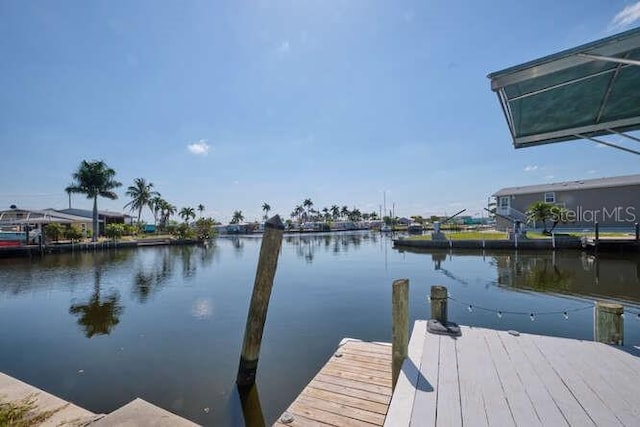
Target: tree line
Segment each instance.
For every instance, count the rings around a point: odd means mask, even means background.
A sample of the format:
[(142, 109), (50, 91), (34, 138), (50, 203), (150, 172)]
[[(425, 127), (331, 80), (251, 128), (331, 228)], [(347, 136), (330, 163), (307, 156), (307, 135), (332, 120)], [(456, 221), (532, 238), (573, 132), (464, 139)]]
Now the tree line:
[[(164, 198), (155, 188), (154, 184), (144, 178), (135, 178), (132, 184), (126, 188), (125, 195), (131, 199), (123, 207), (136, 214), (138, 227), (142, 226), (142, 212), (148, 208), (154, 219), (154, 226), (163, 231), (177, 230), (179, 234), (186, 234), (189, 228), (189, 223), (197, 218), (199, 212), (199, 218), (196, 223), (205, 221), (212, 226), (218, 224), (211, 218), (204, 218), (205, 205), (200, 204), (195, 208), (187, 206), (180, 209)], [(98, 197), (114, 200), (119, 199), (115, 190), (123, 185), (115, 179), (116, 172), (103, 161), (91, 161), (83, 160), (72, 175), (72, 182), (64, 190), (69, 194), (82, 194), (93, 201), (92, 230), (91, 237), (95, 242), (99, 235), (98, 218)], [(350, 220), (349, 221), (375, 220), (379, 219), (377, 212), (363, 213), (356, 207), (349, 209), (347, 205), (341, 206), (335, 204), (315, 210), (313, 201), (307, 198), (291, 212), (289, 222), (302, 222)], [(245, 217), (241, 210), (234, 210), (230, 224), (238, 224), (245, 221)], [(261, 207), (264, 214), (263, 219), (267, 219), (272, 209), (269, 203), (264, 202)], [(118, 237), (119, 234), (126, 233), (126, 229), (121, 230), (117, 228), (110, 230), (111, 237)], [(182, 224), (173, 224), (171, 218), (176, 214), (183, 220)]]

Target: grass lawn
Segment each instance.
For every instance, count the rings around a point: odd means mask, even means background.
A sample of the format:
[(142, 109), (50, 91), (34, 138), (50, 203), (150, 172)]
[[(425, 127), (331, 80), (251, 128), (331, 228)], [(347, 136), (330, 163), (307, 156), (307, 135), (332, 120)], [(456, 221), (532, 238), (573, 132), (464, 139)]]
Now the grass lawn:
[[(447, 238), (453, 240), (503, 240), (507, 239), (507, 234), (502, 232), (490, 231), (485, 232), (475, 231), (462, 231), (460, 232), (444, 232)], [(431, 240), (431, 235), (414, 236), (409, 238), (409, 240)]]
[[(600, 238), (627, 238), (634, 235), (632, 233), (616, 232), (600, 232), (599, 235)], [(575, 232), (567, 233), (557, 232), (555, 237), (566, 236), (576, 237), (580, 238), (584, 236), (591, 238), (595, 238), (595, 232), (582, 233), (584, 232)], [(533, 232), (527, 231), (527, 238), (534, 239), (550, 239), (552, 236), (545, 235), (540, 232)]]

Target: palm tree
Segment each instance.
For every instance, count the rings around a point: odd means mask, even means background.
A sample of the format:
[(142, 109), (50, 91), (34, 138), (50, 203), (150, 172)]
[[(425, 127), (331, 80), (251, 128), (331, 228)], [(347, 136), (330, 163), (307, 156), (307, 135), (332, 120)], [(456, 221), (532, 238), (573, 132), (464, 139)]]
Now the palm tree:
[(160, 205), (160, 225), (162, 229), (166, 228), (168, 222), (171, 216), (177, 212), (177, 207), (163, 199), (160, 199), (159, 203)]
[(300, 218), (302, 213), (304, 212), (304, 208), (302, 206), (298, 205), (297, 205), (294, 210), (295, 216), (297, 217), (297, 221), (300, 222), (301, 218)]
[(187, 224), (190, 218), (194, 218), (195, 220), (196, 214), (194, 208), (190, 207), (183, 207), (178, 214)]
[(350, 211), (346, 205), (343, 205), (340, 211), (341, 216), (345, 218), (346, 219), (348, 219)]
[(552, 211), (553, 205), (542, 201), (538, 201), (530, 205), (527, 209), (526, 214), (529, 221), (542, 222), (543, 228), (543, 234), (548, 234), (547, 226), (546, 221), (551, 218), (553, 213)]
[(242, 213), (242, 211), (238, 210), (236, 211), (234, 211), (233, 214), (232, 219), (230, 223), (232, 224), (236, 224), (240, 223), (244, 221), (244, 217)]
[(197, 209), (200, 213), (201, 218), (202, 216), (202, 215), (205, 209), (205, 206), (203, 204), (199, 204), (197, 208)]
[(268, 203), (264, 202), (262, 205), (262, 209), (265, 213), (264, 215), (264, 219), (267, 220), (268, 218), (268, 214), (271, 209), (270, 205)]
[(76, 193), (85, 194), (88, 199), (93, 199), (93, 226), (92, 241), (96, 241), (98, 237), (98, 215), (97, 200), (98, 196), (104, 197), (113, 200), (118, 198), (117, 194), (112, 190), (123, 185), (114, 179), (116, 172), (103, 161), (93, 161), (89, 162), (83, 159), (76, 172), (72, 173), (73, 183), (64, 190), (69, 193)]
[(310, 212), (309, 212), (313, 204), (312, 200), (309, 198), (308, 198), (303, 201), (303, 206), (306, 210), (307, 212), (307, 216), (308, 216)]
[(162, 208), (162, 202), (164, 202), (164, 200), (159, 196), (161, 195), (156, 195), (150, 200), (149, 205), (149, 206), (152, 211), (154, 218), (154, 226), (157, 226), (158, 218)]
[(330, 209), (332, 215), (334, 220), (338, 219), (340, 215), (340, 208), (336, 205), (332, 205)]
[(134, 181), (134, 185), (128, 187), (127, 191), (124, 193), (131, 198), (131, 201), (124, 205), (125, 208), (129, 207), (131, 212), (137, 210), (138, 214), (137, 221), (140, 225), (141, 213), (145, 206), (149, 208), (153, 213), (152, 199), (161, 195), (157, 191), (153, 190), (153, 183), (147, 181), (143, 178), (136, 178)]

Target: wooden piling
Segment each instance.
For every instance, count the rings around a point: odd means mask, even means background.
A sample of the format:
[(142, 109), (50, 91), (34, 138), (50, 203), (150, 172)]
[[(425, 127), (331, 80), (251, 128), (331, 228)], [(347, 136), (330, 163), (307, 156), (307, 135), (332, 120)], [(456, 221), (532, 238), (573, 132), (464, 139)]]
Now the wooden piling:
[(635, 226), (635, 241), (638, 242), (640, 241), (640, 225), (637, 221), (634, 226)]
[(623, 320), (624, 307), (620, 304), (597, 302), (594, 311), (594, 340), (602, 343), (618, 345), (623, 345), (624, 329), (624, 318)]
[(400, 279), (394, 281), (392, 285), (392, 386), (394, 389), (404, 360), (408, 354), (409, 328), (408, 300), (409, 298), (409, 279)]
[(441, 324), (445, 325), (448, 321), (447, 304), (448, 292), (445, 286), (436, 285), (431, 287), (430, 294), (430, 299), (431, 319), (438, 320)]
[(281, 246), (284, 226), (280, 218), (277, 214), (266, 222), (262, 242), (253, 290), (246, 325), (241, 356), (236, 381), (239, 387), (249, 387), (254, 384), (257, 368), (261, 343), (271, 292), (276, 271), (278, 258)]

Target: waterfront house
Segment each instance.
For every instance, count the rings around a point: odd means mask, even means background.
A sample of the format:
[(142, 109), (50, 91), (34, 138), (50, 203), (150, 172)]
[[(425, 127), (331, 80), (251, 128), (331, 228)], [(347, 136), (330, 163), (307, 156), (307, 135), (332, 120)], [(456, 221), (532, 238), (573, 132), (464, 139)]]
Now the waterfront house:
[[(131, 224), (134, 218), (127, 214), (118, 212), (99, 210), (98, 213), (99, 231), (99, 235), (103, 235), (106, 226), (110, 224)], [(70, 208), (57, 210), (56, 212), (73, 215), (90, 219), (88, 223), (91, 223), (93, 216), (93, 211), (88, 209), (83, 209)]]
[(38, 210), (24, 209), (14, 207), (8, 210), (4, 210), (0, 211), (0, 231), (5, 233), (0, 239), (6, 238), (8, 232), (12, 233), (13, 239), (23, 241), (26, 239), (26, 233), (30, 232), (30, 240), (34, 240), (36, 235), (40, 235), (40, 231), (46, 224), (55, 223), (71, 226), (76, 226), (83, 231), (91, 229), (91, 220), (81, 216), (62, 213), (51, 209)]
[[(565, 208), (562, 221), (558, 223), (557, 229), (593, 229), (596, 221), (601, 227), (628, 231), (633, 229), (635, 223), (640, 221), (640, 174), (632, 175), (551, 183), (517, 187), (502, 188), (493, 195), (497, 202), (496, 213), (496, 226), (500, 231), (513, 227), (514, 221), (527, 222), (526, 213), (529, 206), (535, 202), (541, 201)], [(529, 223), (529, 228), (542, 229), (542, 224)]]

